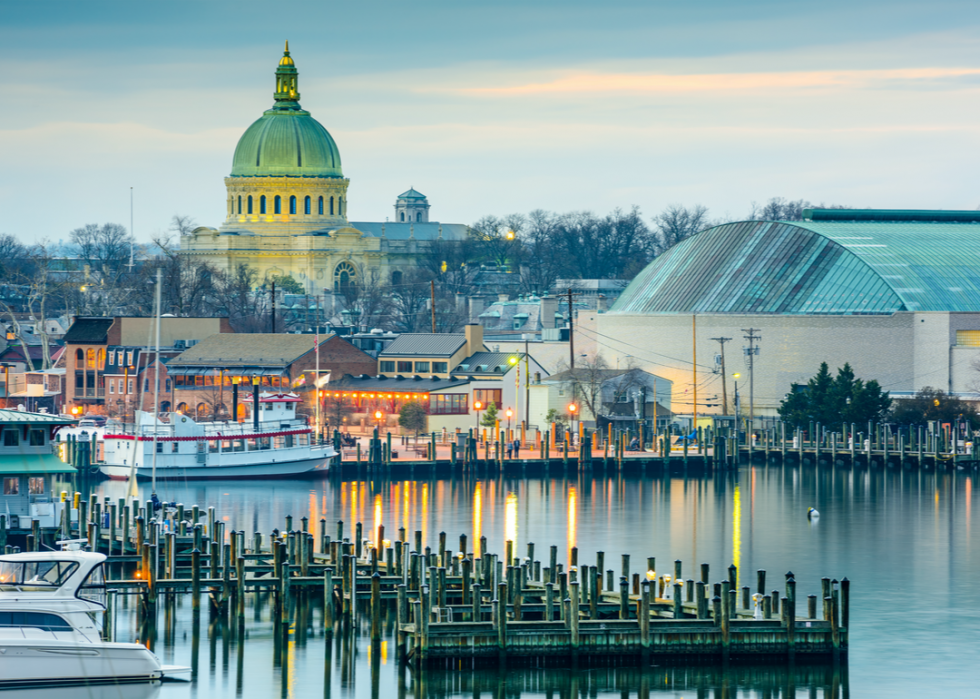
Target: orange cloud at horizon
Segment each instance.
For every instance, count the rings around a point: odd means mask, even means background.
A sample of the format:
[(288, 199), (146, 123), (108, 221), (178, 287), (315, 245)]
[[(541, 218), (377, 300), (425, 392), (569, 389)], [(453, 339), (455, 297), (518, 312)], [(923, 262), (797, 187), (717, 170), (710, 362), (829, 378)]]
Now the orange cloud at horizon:
[(461, 88), (453, 91), (467, 94), (506, 95), (557, 93), (618, 92), (687, 92), (729, 90), (764, 90), (796, 88), (843, 87), (862, 87), (878, 82), (901, 80), (930, 80), (980, 75), (980, 68), (911, 68), (905, 69), (815, 71), (695, 74), (683, 75), (659, 74), (599, 73), (583, 72), (549, 81), (504, 87)]

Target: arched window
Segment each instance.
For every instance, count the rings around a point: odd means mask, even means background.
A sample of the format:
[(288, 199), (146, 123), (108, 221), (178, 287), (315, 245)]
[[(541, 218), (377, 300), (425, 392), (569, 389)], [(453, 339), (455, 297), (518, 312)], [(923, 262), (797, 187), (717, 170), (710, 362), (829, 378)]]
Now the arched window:
[(76, 349), (76, 366), (81, 367), (84, 363), (84, 351), (81, 349)]
[(240, 216), (242, 212), (242, 199), (240, 195), (237, 198), (237, 212)]
[(177, 406), (177, 412), (186, 414), (188, 407), (186, 402), (180, 402)]
[(91, 348), (87, 350), (86, 357), (86, 368), (90, 369), (94, 369), (96, 366), (96, 350)]
[(324, 201), (322, 196), (320, 196), (318, 202), (318, 214), (322, 216), (324, 212)]
[(274, 214), (281, 214), (281, 197), (277, 194), (274, 199)]
[(309, 215), (311, 214), (311, 197), (306, 195), (304, 202), (304, 214)]
[(168, 401), (161, 401), (160, 408), (161, 413), (166, 413), (170, 412), (171, 403)]
[(344, 261), (339, 264), (335, 269), (334, 278), (334, 289), (338, 292), (350, 287), (356, 283), (356, 270), (351, 263)]
[(251, 195), (249, 195), (247, 199), (247, 213), (252, 215), (253, 211), (253, 199)]
[(296, 197), (292, 194), (289, 201), (289, 214), (296, 214), (296, 210), (297, 204)]
[(330, 196), (329, 208), (329, 212), (331, 216), (334, 215), (334, 198)]
[(337, 203), (338, 205), (337, 210), (338, 216), (342, 216), (343, 214), (343, 199), (339, 197), (338, 198)]
[(421, 222), (421, 212), (417, 212), (416, 215), (416, 222)]
[(98, 369), (104, 370), (105, 362), (105, 349), (101, 347), (98, 351)]
[(263, 195), (260, 198), (260, 209), (259, 213), (261, 214), (265, 214), (266, 212), (266, 197), (267, 196)]
[(207, 407), (205, 403), (202, 402), (197, 405), (196, 418), (197, 420), (202, 421), (206, 419), (207, 415)]
[(404, 212), (401, 212), (400, 217), (400, 221), (404, 222), (405, 220), (405, 216)]

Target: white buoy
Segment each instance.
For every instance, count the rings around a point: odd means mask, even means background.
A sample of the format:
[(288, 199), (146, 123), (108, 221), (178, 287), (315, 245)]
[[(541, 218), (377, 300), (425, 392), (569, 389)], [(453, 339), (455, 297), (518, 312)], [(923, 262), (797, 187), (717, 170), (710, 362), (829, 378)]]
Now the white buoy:
[(815, 508), (811, 507), (808, 510), (807, 515), (808, 519), (812, 521), (820, 519), (820, 513)]

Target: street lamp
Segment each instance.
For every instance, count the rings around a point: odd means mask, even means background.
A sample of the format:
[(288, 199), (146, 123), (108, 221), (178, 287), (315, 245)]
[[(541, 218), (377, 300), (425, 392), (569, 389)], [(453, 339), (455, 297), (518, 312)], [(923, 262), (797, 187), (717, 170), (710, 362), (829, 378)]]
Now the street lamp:
[(511, 419), (513, 415), (513, 410), (509, 408), (506, 411), (506, 416), (508, 421), (507, 425), (508, 435), (509, 435), (511, 424)]
[(476, 413), (476, 428), (477, 438), (479, 438), (479, 432), (480, 420), (479, 413), (483, 406), (482, 402), (477, 399), (474, 403), (474, 409)]
[(374, 417), (377, 422), (379, 431), (381, 430), (381, 422), (384, 416), (382, 410), (376, 410), (374, 413)]
[(574, 422), (575, 420), (578, 409), (578, 407), (575, 403), (571, 403), (568, 407), (568, 411), (570, 415), (570, 419), (572, 430), (573, 440), (576, 433), (576, 426)]

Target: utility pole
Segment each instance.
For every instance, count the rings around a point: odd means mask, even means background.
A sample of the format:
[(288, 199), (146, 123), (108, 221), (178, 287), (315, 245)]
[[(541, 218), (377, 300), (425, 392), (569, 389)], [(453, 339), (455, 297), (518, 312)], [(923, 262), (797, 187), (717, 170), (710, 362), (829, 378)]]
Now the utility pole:
[(762, 331), (760, 329), (750, 328), (741, 330), (747, 334), (743, 337), (749, 341), (749, 347), (745, 349), (745, 353), (748, 357), (749, 361), (750, 403), (750, 413), (749, 428), (752, 429), (754, 425), (754, 358), (759, 352), (759, 348), (755, 347), (755, 341), (761, 340), (761, 335), (755, 334)]
[(436, 310), (434, 290), (434, 280), (430, 280), (430, 298), (431, 314), (431, 318), (432, 334), (436, 333)]
[(721, 347), (721, 369), (723, 393), (723, 414), (728, 415), (727, 406), (727, 394), (726, 371), (724, 347), (724, 343), (732, 340), (732, 338), (724, 337), (715, 337), (709, 339), (719, 342)]
[(272, 334), (276, 334), (276, 287), (274, 279), (271, 284), (271, 330)]
[[(574, 316), (572, 302), (572, 289), (569, 287), (567, 291), (568, 301), (569, 338), (570, 348), (570, 370), (573, 374), (575, 367), (574, 340), (573, 336)], [(573, 377), (573, 387), (574, 385), (574, 374)], [(574, 399), (574, 391), (573, 393), (573, 401)]]
[[(693, 387), (693, 407), (692, 430), (694, 434), (697, 430), (697, 387), (696, 354), (696, 315), (692, 315), (692, 365)], [(700, 450), (701, 446), (699, 442), (698, 449)]]

